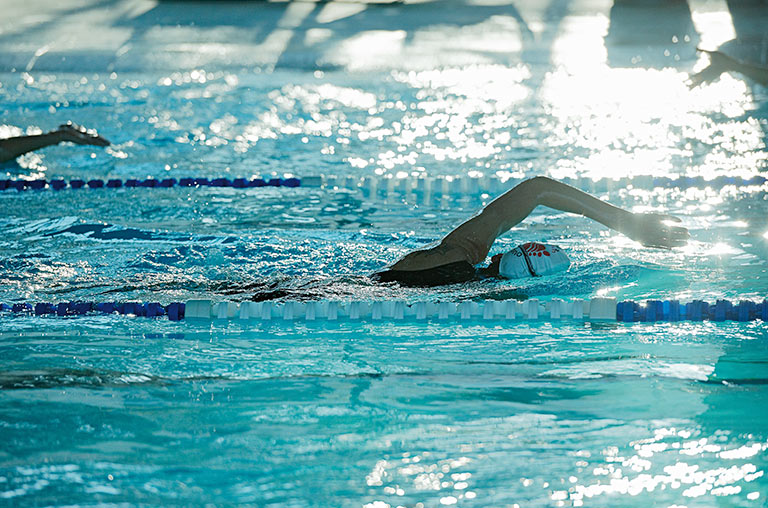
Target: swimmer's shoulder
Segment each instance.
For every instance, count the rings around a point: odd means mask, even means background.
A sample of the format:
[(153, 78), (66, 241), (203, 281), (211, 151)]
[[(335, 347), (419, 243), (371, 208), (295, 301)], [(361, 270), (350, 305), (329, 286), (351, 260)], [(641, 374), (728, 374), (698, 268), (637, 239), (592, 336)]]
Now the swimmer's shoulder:
[(471, 265), (467, 251), (456, 244), (442, 242), (434, 247), (411, 252), (389, 267), (389, 270), (400, 271), (413, 271), (426, 270), (454, 263), (464, 262)]

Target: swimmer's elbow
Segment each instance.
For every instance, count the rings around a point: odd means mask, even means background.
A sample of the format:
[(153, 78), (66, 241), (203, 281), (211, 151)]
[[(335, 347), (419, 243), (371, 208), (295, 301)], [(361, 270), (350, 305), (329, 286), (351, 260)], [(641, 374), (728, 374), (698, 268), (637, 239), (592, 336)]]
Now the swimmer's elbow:
[(532, 177), (526, 180), (526, 181), (539, 185), (550, 185), (554, 182), (556, 182), (557, 181), (547, 176), (540, 175), (538, 176)]
[(481, 263), (484, 261), (491, 247), (473, 236), (469, 237), (464, 237), (460, 239), (452, 238), (446, 238), (440, 245), (452, 252), (452, 257), (458, 260), (467, 262), (473, 265)]
[[(545, 196), (557, 189), (558, 182), (548, 177), (542, 176), (537, 176), (525, 180), (491, 203), (480, 213), (487, 219), (505, 224), (500, 228), (504, 231), (524, 218), (512, 213), (516, 210), (527, 215), (532, 209), (541, 204)], [(511, 220), (513, 224), (506, 224)]]
[(527, 180), (523, 183), (528, 183), (528, 187), (531, 193), (536, 196), (540, 196), (545, 193), (551, 190), (560, 183), (550, 177), (542, 176), (537, 176)]
[(534, 200), (546, 193), (551, 191), (556, 188), (559, 183), (554, 179), (544, 176), (537, 176), (524, 180), (509, 192), (514, 193), (518, 195), (522, 195), (530, 200)]

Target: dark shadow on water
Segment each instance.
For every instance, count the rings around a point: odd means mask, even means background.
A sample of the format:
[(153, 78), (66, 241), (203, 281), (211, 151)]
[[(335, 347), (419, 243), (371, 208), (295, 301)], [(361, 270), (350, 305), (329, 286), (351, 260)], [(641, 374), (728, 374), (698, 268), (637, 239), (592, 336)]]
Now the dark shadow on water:
[(737, 339), (733, 333), (725, 335), (724, 340), (720, 341), (721, 353), (715, 364), (714, 371), (705, 382), (707, 386), (703, 400), (707, 410), (697, 416), (696, 421), (702, 426), (705, 437), (727, 430), (737, 439), (746, 438), (758, 442), (768, 440), (768, 365), (765, 354), (765, 345), (768, 335), (764, 326), (740, 332)]
[[(275, 65), (276, 68), (324, 69), (333, 70), (320, 57), (330, 48), (365, 31), (405, 31), (405, 45), (411, 43), (416, 32), (430, 27), (444, 25), (460, 28), (482, 23), (494, 16), (504, 15), (513, 17), (517, 21), (524, 40), (530, 40), (533, 34), (514, 5), (477, 5), (467, 10), (465, 0), (435, 0), (417, 3), (389, 2), (340, 2), (364, 7), (363, 11), (328, 22), (321, 22), (317, 17), (329, 2), (294, 2), (238, 1), (216, 2), (216, 9), (211, 9), (211, 3), (203, 1), (163, 1), (140, 16), (121, 18), (115, 25), (131, 28), (132, 34), (127, 47), (143, 45), (155, 27), (223, 29), (229, 28), (238, 29), (248, 28), (248, 32), (239, 29), (233, 36), (246, 37), (242, 42), (261, 44), (280, 30), (290, 30), (290, 35)], [(330, 30), (330, 36), (325, 40), (307, 44), (307, 32), (314, 29)], [(293, 8), (310, 10), (301, 16), (301, 20), (295, 27), (291, 21), (286, 24), (286, 14)], [(211, 42), (230, 43), (235, 41), (222, 39), (211, 31)], [(460, 7), (458, 11), (450, 8), (454, 5)]]
[[(687, 0), (615, 0), (610, 12), (610, 25), (605, 40), (609, 64), (614, 67), (637, 67), (654, 68), (679, 67), (696, 58), (696, 50), (701, 40), (693, 22), (692, 9)], [(722, 51), (737, 59), (759, 65), (768, 65), (768, 31), (765, 27), (768, 22), (768, 0), (727, 0), (728, 11), (737, 37), (716, 48), (707, 47), (703, 49)]]
[(695, 57), (695, 50), (700, 38), (693, 24), (691, 12), (687, 0), (616, 0), (611, 8), (609, 29), (605, 41), (609, 65), (616, 67), (636, 67), (654, 68), (677, 67), (680, 60), (689, 60)]
[(726, 0), (730, 12), (736, 36), (735, 38), (722, 44), (718, 49), (737, 59), (757, 65), (768, 66), (768, 29), (766, 25), (768, 21), (768, 0)]

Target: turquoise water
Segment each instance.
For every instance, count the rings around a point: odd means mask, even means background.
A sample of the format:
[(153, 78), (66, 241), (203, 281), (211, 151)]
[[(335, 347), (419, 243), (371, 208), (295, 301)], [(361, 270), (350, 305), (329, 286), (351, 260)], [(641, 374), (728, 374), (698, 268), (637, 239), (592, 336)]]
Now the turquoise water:
[[(763, 323), (620, 325), (467, 323), (201, 324), (106, 317), (51, 319), (1, 316), (0, 322), (0, 500), (10, 506), (95, 505), (411, 506), (764, 506), (767, 494), (766, 328)], [(20, 159), (18, 166), (3, 167), (4, 178), (119, 178), (276, 175), (405, 176), (497, 175), (506, 177), (737, 176), (766, 175), (767, 90), (727, 75), (712, 85), (688, 91), (685, 71), (602, 68), (579, 74), (530, 57), (516, 65), (477, 64), (416, 71), (395, 68), (346, 73), (332, 67), (93, 73), (0, 73), (4, 133), (51, 128), (69, 119), (97, 128), (115, 144), (106, 150), (61, 145)], [(568, 273), (529, 281), (485, 282), (427, 290), (374, 285), (366, 277), (408, 251), (431, 243), (492, 199), (491, 195), (452, 196), (426, 203), (402, 194), (386, 198), (342, 189), (131, 189), (0, 193), (0, 301), (248, 299), (264, 291), (285, 291), (288, 299), (447, 301), (493, 298), (586, 298), (597, 295), (636, 299), (763, 299), (768, 293), (766, 187), (663, 189), (639, 185), (600, 196), (637, 211), (660, 210), (680, 216), (693, 235), (690, 246), (670, 252), (646, 249), (581, 218), (541, 212), (500, 239), (492, 254), (527, 240), (546, 240), (565, 247), (574, 262)]]
[(73, 322), (50, 320), (4, 323), (2, 392), (3, 494), (9, 503), (38, 505), (114, 503), (285, 506), (404, 506), (456, 504), (463, 506), (553, 505), (562, 500), (587, 506), (709, 505), (761, 506), (765, 495), (766, 442), (765, 331), (763, 324), (620, 326), (538, 326), (337, 324), (333, 326), (210, 327), (89, 318)]

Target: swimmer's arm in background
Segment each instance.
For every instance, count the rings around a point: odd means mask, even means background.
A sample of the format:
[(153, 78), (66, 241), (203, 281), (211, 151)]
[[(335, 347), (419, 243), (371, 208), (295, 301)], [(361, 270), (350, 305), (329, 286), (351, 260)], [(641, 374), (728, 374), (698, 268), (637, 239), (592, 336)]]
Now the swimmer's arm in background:
[(768, 68), (761, 67), (749, 64), (735, 59), (719, 51), (710, 51), (699, 49), (699, 51), (706, 53), (710, 59), (710, 64), (701, 71), (691, 76), (689, 82), (690, 87), (693, 88), (702, 84), (717, 80), (724, 72), (737, 72), (763, 85), (768, 85)]
[(646, 246), (668, 248), (685, 244), (690, 236), (686, 228), (668, 225), (667, 221), (680, 222), (676, 217), (660, 214), (638, 214), (614, 206), (573, 187), (546, 177), (536, 177), (523, 182), (490, 203), (477, 215), (458, 227), (444, 238), (441, 244), (457, 247), (469, 253), (467, 260), (474, 265), (484, 260), (496, 238), (524, 220), (538, 206), (544, 206), (558, 210), (585, 216), (621, 233)]
[(108, 146), (110, 142), (93, 131), (72, 123), (68, 123), (60, 126), (56, 131), (52, 131), (45, 134), (38, 135), (22, 136), (4, 139), (0, 139), (0, 162), (6, 162), (26, 153), (66, 141), (81, 145)]

